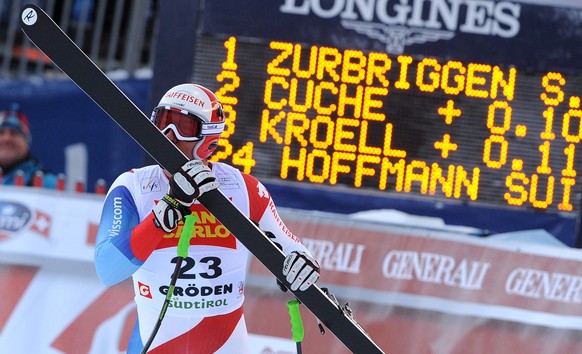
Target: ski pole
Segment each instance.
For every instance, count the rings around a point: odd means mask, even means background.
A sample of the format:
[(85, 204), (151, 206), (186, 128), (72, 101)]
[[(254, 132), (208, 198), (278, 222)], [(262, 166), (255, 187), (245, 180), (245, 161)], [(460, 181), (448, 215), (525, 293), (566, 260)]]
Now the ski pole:
[(185, 217), (184, 226), (178, 242), (177, 250), (178, 258), (170, 283), (161, 311), (155, 326), (150, 336), (141, 353), (142, 354), (146, 354), (152, 343), (161, 325), (162, 321), (165, 316), (168, 307), (170, 303), (181, 267), (181, 264), (184, 258), (188, 257), (188, 249), (190, 245), (190, 241), (195, 223), (197, 220), (196, 216), (192, 215), (186, 215)]
[(301, 301), (297, 300), (292, 300), (287, 303), (288, 309), (290, 317), (290, 321), (292, 326), (292, 339), (296, 342), (297, 354), (302, 354), (302, 350), (301, 343), (304, 338), (304, 330), (301, 316), (299, 306)]

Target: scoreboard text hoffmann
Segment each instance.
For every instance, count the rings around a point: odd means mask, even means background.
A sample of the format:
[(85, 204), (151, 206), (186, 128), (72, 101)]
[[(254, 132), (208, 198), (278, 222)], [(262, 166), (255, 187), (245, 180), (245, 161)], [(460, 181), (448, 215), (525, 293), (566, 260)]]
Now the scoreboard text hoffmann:
[[(220, 84), (217, 94), (225, 106), (227, 124), (216, 160), (226, 160), (259, 177), (274, 177), (297, 182), (345, 186), (385, 191), (558, 211), (571, 211), (578, 208), (573, 200), (577, 173), (577, 150), (582, 134), (580, 99), (575, 93), (580, 90), (580, 80), (557, 72), (526, 74), (514, 67), (503, 67), (493, 64), (400, 55), (273, 41), (265, 44), (263, 49), (247, 48), (234, 37), (221, 42), (222, 61), (214, 79)], [(243, 95), (261, 97), (251, 105), (243, 102)], [(239, 61), (238, 54), (245, 51), (256, 59)], [(242, 133), (242, 126), (255, 128)]]

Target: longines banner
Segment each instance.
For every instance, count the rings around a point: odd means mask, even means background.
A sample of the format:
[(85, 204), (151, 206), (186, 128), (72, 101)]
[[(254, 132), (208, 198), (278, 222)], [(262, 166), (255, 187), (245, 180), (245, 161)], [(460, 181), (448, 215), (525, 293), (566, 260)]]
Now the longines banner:
[[(408, 226), (390, 224), (384, 215), (374, 222), (330, 214), (281, 210), (281, 215), (290, 229), (301, 238), (322, 266), (321, 286), (327, 287), (342, 304), (348, 302), (357, 320), (386, 352), (399, 353), (490, 353), (494, 352), (545, 353), (572, 353), (582, 346), (582, 254), (576, 249), (519, 242), (500, 241), (496, 236), (485, 239), (447, 231), (436, 231), (421, 221)], [(93, 262), (95, 232), (100, 216), (102, 196), (0, 186), (0, 346), (2, 352), (14, 354), (81, 354), (124, 353), (135, 315), (132, 284), (129, 280), (112, 287), (104, 287), (96, 278)], [(277, 289), (274, 279), (260, 264), (252, 260), (246, 286), (245, 314), (253, 348), (253, 354), (294, 352), (286, 302), (293, 297)], [(306, 334), (303, 347), (309, 353), (349, 353), (331, 333), (320, 335), (315, 318), (302, 308)], [(529, 241), (539, 232), (529, 231)]]
[(282, 0), (263, 2), (247, 2), (235, 0), (207, 1), (205, 10), (203, 32), (211, 34), (220, 34), (272, 40), (300, 42), (323, 46), (385, 52), (391, 54), (421, 55), (465, 61), (474, 61), (495, 65), (515, 65), (524, 70), (556, 70), (560, 71), (581, 70), (582, 39), (579, 34), (581, 10), (571, 8), (550, 6), (551, 1), (547, 1), (544, 6), (508, 0), (459, 1), (455, 0), (370, 0), (366, 1), (346, 0)]

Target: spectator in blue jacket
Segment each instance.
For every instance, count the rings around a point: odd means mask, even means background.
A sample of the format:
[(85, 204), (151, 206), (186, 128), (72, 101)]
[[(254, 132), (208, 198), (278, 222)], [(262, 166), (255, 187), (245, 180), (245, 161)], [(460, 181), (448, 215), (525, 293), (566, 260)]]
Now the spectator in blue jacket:
[(7, 185), (19, 185), (32, 186), (34, 177), (38, 170), (42, 173), (42, 187), (54, 189), (56, 187), (57, 175), (49, 171), (44, 169), (40, 161), (31, 154), (30, 149), (32, 139), (29, 122), (25, 114), (20, 111), (18, 104), (12, 104), (9, 110), (0, 112), (0, 164), (1, 180), (0, 184)]

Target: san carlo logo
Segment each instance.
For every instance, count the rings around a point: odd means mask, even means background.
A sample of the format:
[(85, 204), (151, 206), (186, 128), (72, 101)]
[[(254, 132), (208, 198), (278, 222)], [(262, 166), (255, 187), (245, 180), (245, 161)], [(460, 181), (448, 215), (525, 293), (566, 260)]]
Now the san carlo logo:
[(25, 229), (32, 219), (32, 212), (25, 206), (21, 204), (13, 202), (0, 201), (0, 240), (13, 237), (16, 234)]
[(393, 54), (402, 54), (406, 46), (442, 40), (449, 40), (455, 37), (456, 33), (461, 33), (509, 38), (515, 37), (519, 33), (521, 8), (520, 4), (510, 1), (485, 0), (475, 1), (442, 0), (422, 1), (397, 1), (375, 0), (366, 1), (334, 0), (285, 0), (279, 9), (282, 13), (304, 16), (314, 16), (324, 19), (337, 19), (344, 28), (385, 44), (386, 52)]

